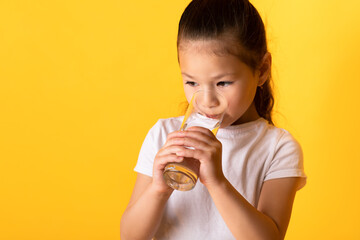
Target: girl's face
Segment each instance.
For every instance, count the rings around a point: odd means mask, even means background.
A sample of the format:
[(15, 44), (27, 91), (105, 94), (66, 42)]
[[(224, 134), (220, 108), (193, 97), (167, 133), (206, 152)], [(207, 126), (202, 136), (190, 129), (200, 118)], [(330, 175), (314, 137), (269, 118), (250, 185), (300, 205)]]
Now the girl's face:
[(212, 91), (216, 91), (225, 97), (228, 103), (228, 108), (225, 114), (222, 127), (243, 123), (255, 120), (259, 117), (253, 102), (257, 87), (263, 84), (268, 77), (264, 78), (258, 70), (254, 71), (235, 56), (228, 54), (217, 55), (213, 53), (220, 50), (220, 42), (207, 40), (205, 41), (197, 40), (195, 41), (189, 41), (181, 42), (179, 49), (179, 61), (185, 94), (188, 102), (190, 102), (193, 93), (201, 89)]

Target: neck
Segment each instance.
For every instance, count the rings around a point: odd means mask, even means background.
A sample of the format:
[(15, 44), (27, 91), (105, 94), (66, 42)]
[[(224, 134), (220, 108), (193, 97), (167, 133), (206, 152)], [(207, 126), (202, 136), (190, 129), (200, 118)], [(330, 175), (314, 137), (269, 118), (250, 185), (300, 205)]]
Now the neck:
[(254, 121), (260, 118), (260, 117), (256, 110), (255, 103), (253, 102), (243, 115), (237, 120), (232, 124), (230, 125), (238, 125), (240, 124), (249, 122)]

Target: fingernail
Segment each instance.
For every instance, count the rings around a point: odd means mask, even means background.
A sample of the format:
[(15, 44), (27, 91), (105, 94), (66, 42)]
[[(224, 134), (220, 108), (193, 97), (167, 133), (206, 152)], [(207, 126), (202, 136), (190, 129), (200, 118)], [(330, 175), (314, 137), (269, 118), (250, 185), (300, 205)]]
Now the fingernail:
[(183, 152), (176, 152), (176, 155), (182, 157), (183, 157)]

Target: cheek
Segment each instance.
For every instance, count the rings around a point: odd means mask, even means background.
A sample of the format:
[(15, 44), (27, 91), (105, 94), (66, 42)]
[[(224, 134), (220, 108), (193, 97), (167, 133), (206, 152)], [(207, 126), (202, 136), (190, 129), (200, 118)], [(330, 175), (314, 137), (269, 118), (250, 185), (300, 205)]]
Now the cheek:
[(246, 88), (246, 90), (243, 89), (239, 91), (235, 91), (237, 92), (231, 96), (232, 97), (227, 98), (228, 102), (228, 113), (233, 116), (236, 116), (246, 111), (246, 110), (251, 104), (252, 103), (255, 96), (256, 88), (255, 91), (251, 88)]
[(243, 112), (246, 108), (247, 103), (245, 99), (239, 96), (239, 97), (231, 99), (229, 103), (228, 101), (228, 113), (232, 116), (236, 116), (240, 113), (238, 112)]
[(243, 85), (243, 86), (239, 92), (239, 100), (245, 104), (245, 105), (251, 103), (254, 99), (256, 93), (257, 85), (256, 85), (254, 80), (252, 81), (250, 81)]

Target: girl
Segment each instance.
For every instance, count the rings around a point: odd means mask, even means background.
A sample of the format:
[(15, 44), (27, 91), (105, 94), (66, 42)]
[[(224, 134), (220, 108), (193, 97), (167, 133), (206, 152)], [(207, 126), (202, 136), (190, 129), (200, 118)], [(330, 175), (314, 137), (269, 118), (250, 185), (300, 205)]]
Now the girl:
[[(179, 131), (183, 117), (159, 120), (149, 132), (144, 141), (135, 170), (138, 174), (132, 196), (121, 220), (121, 236), (123, 240), (152, 239), (173, 239), (178, 240), (201, 239), (283, 239), (289, 222), (296, 191), (304, 186), (306, 177), (303, 170), (302, 152), (298, 143), (287, 131), (274, 126), (271, 117), (273, 98), (270, 81), (271, 65), (271, 56), (267, 49), (264, 25), (258, 12), (248, 0), (193, 0), (184, 11), (179, 24), (177, 48), (179, 63), (183, 79), (184, 91), (188, 101), (196, 90), (204, 89), (221, 93), (228, 100), (228, 108), (216, 138), (211, 131), (200, 127), (190, 128), (186, 131)], [(185, 192), (175, 191), (164, 183), (163, 172), (165, 165), (170, 162), (180, 162), (185, 158), (194, 158), (200, 162), (199, 182), (192, 191)]]

